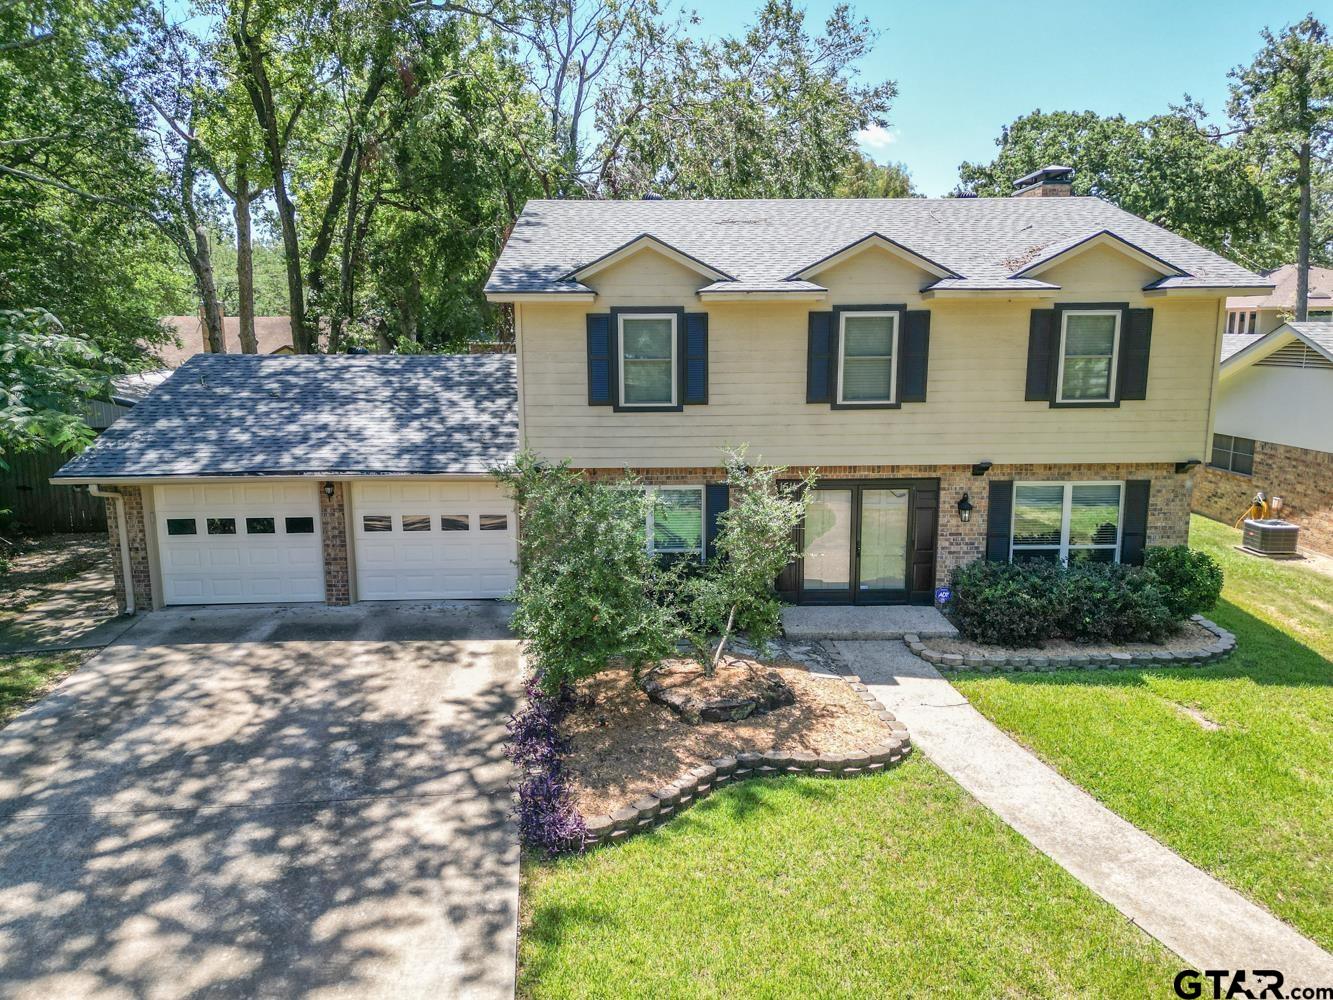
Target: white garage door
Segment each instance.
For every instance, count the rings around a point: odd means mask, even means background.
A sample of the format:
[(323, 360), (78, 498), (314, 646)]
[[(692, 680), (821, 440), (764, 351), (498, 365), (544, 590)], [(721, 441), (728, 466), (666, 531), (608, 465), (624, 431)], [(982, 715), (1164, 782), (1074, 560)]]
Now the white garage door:
[(516, 582), (516, 524), (512, 503), (493, 482), (458, 483), (383, 482), (354, 484), (352, 509), (359, 600), (495, 598), (507, 596)]
[(322, 601), (324, 597), (322, 557), (316, 485), (302, 484), (251, 484), (156, 487), (155, 499), (157, 531), (165, 604), (249, 603)]

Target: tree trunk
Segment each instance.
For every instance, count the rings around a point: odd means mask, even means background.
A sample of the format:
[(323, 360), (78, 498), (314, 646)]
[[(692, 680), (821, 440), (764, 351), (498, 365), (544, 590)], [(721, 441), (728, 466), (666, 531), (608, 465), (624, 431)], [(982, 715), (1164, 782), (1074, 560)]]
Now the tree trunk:
[(210, 353), (226, 353), (222, 311), (217, 291), (207, 227), (198, 215), (194, 202), (195, 165), (188, 145), (182, 163), (181, 186), (181, 205), (188, 229), (185, 241), (186, 257), (193, 273), (200, 298), (206, 345)]
[(1311, 160), (1311, 144), (1308, 139), (1300, 145), (1298, 165), (1299, 204), (1296, 306), (1296, 321), (1306, 321), (1308, 312), (1311, 229), (1311, 199), (1312, 195)]
[(235, 182), (233, 210), (237, 236), (238, 328), (241, 352), (248, 354), (257, 354), (258, 349), (255, 326), (253, 254), (250, 203), (251, 194), (246, 164), (243, 159), (237, 166)]
[(294, 207), (287, 190), (285, 175), (285, 142), (283, 132), (277, 120), (272, 91), (258, 37), (250, 35), (244, 18), (232, 37), (243, 67), (243, 81), (264, 137), (265, 152), (272, 178), (272, 191), (278, 213), (282, 235), (289, 293), (289, 308), (294, 350), (299, 354), (312, 354), (313, 340), (307, 325), (301, 255)]

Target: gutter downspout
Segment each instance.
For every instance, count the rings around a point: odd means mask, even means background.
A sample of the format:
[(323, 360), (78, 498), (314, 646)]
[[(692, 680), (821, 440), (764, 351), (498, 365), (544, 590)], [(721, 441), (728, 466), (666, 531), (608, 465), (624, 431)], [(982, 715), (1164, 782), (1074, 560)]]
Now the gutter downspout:
[(127, 532), (127, 523), (123, 503), (124, 497), (119, 492), (104, 492), (98, 484), (88, 484), (88, 491), (91, 496), (113, 501), (116, 512), (120, 548), (121, 564), (126, 607), (124, 614), (131, 615), (136, 611)]

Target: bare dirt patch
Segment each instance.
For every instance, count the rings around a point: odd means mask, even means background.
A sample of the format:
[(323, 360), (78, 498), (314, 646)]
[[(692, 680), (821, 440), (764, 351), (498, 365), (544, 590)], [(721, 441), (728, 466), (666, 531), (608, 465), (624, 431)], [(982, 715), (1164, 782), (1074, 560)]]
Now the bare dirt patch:
[(10, 571), (0, 576), (0, 611), (16, 611), (45, 596), (49, 586), (67, 581), (91, 570), (104, 570), (108, 577), (112, 571), (107, 535), (95, 533), (67, 533), (18, 540), (6, 551), (11, 563)]
[(1083, 644), (1061, 639), (1047, 641), (1039, 646), (1011, 648), (982, 643), (960, 638), (933, 638), (928, 641), (930, 649), (943, 653), (956, 653), (962, 655), (985, 655), (999, 653), (1041, 655), (1051, 657), (1066, 655), (1083, 655), (1099, 653), (1168, 651), (1173, 652), (1194, 652), (1217, 642), (1217, 637), (1202, 626), (1192, 621), (1187, 621), (1179, 632), (1159, 643), (1139, 642), (1120, 644)]
[(747, 751), (783, 750), (830, 753), (872, 749), (890, 736), (890, 730), (842, 679), (812, 675), (803, 666), (782, 663), (766, 664), (740, 657), (728, 659), (728, 671), (775, 671), (795, 693), (796, 703), (734, 722), (687, 724), (666, 706), (651, 702), (626, 669), (608, 669), (578, 684), (579, 703), (563, 724), (573, 743), (565, 762), (577, 808), (584, 816), (605, 815), (680, 777), (683, 773), (712, 759)]

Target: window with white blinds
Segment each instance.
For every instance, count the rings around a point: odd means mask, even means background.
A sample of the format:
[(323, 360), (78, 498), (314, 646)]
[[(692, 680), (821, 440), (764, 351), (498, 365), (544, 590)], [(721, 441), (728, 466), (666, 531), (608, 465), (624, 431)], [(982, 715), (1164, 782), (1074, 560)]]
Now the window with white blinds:
[(647, 534), (651, 551), (661, 554), (692, 553), (702, 555), (704, 539), (703, 517), (704, 509), (704, 488), (700, 486), (683, 487), (650, 487), (649, 491), (655, 494), (657, 502), (654, 513), (648, 515)]
[(676, 399), (676, 317), (672, 314), (620, 317), (620, 398), (622, 406), (674, 406)]
[(1118, 562), (1123, 501), (1123, 482), (1098, 483), (1016, 483), (1014, 489), (1012, 525), (1011, 558), (1015, 561), (1048, 561), (1065, 563), (1082, 560), (1105, 562)]
[(1060, 368), (1058, 376), (1059, 402), (1107, 402), (1113, 399), (1112, 381), (1116, 368), (1121, 313), (1117, 310), (1067, 311), (1062, 313)]
[(841, 316), (838, 391), (839, 403), (893, 403), (895, 399), (898, 312), (842, 312)]

